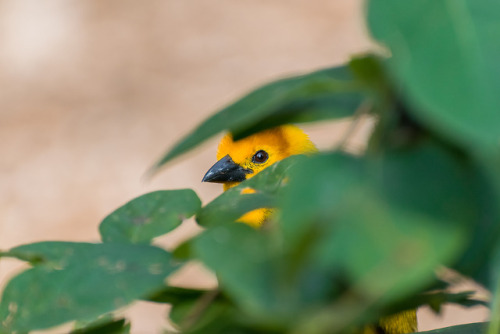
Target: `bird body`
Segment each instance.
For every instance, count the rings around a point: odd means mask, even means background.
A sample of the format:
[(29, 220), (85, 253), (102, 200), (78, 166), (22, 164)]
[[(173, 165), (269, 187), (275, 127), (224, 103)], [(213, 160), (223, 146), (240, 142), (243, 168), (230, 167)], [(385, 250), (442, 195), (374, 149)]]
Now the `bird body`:
[[(204, 176), (203, 182), (209, 182), (222, 183), (225, 191), (252, 177), (269, 166), (292, 155), (303, 154), (311, 154), (318, 151), (315, 146), (301, 129), (292, 125), (285, 125), (257, 133), (237, 141), (229, 134), (225, 135), (220, 142), (217, 153), (217, 161)], [(417, 328), (416, 310), (409, 310), (387, 317), (382, 318), (376, 326), (368, 326), (364, 328), (362, 334), (402, 334), (415, 332)], [(248, 212), (237, 220), (257, 228), (261, 226), (272, 213), (272, 209), (262, 208)], [(256, 191), (248, 187), (241, 193), (251, 193)]]

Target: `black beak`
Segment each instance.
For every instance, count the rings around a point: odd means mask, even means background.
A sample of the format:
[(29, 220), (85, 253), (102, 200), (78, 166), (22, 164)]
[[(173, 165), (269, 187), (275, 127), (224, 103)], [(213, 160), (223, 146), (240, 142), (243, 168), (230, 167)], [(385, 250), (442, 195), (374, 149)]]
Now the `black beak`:
[(240, 182), (246, 180), (246, 174), (254, 173), (252, 170), (246, 169), (235, 163), (229, 155), (226, 155), (214, 164), (208, 171), (203, 178), (201, 182), (225, 183), (228, 182)]

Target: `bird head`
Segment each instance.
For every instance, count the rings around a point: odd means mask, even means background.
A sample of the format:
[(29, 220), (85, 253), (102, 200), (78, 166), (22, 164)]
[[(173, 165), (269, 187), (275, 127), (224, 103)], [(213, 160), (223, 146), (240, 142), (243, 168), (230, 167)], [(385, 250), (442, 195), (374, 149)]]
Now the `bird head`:
[(219, 145), (217, 155), (218, 160), (208, 171), (201, 182), (209, 182), (222, 183), (225, 191), (226, 190), (253, 176), (274, 163), (292, 155), (312, 153), (316, 151), (314, 144), (310, 141), (307, 135), (298, 127), (291, 125), (284, 125), (254, 134), (240, 140), (234, 141), (230, 133), (223, 137)]

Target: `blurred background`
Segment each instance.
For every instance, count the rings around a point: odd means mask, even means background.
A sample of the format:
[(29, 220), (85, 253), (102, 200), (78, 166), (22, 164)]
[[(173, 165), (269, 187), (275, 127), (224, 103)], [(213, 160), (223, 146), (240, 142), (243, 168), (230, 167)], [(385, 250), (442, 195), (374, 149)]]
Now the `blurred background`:
[[(262, 83), (285, 76), (343, 63), (352, 55), (366, 52), (374, 47), (363, 24), (363, 2), (359, 0), (289, 0), (285, 1), (259, 0), (228, 1), (186, 0), (0, 0), (0, 249), (42, 240), (99, 241), (97, 225), (110, 212), (134, 197), (152, 190), (163, 189), (193, 188), (206, 203), (222, 191), (219, 185), (200, 183), (205, 172), (215, 161), (217, 138), (165, 169), (150, 181), (144, 178), (145, 171), (167, 148), (215, 111)], [(124, 311), (132, 320), (132, 333), (157, 333), (168, 325), (165, 317), (168, 307), (141, 302)], [(453, 308), (439, 318), (422, 309), (419, 316), (421, 330), (486, 319), (482, 308), (464, 310)], [(320, 148), (334, 147), (350, 125), (346, 122), (304, 127)], [(198, 264), (192, 264), (172, 278), (173, 283), (185, 286), (212, 287), (216, 280)], [(174, 233), (157, 241), (169, 249), (199, 230), (190, 220)], [(0, 285), (19, 268), (19, 263), (3, 259), (0, 263)], [(359, 130), (353, 149), (361, 148), (368, 132), (367, 128)]]

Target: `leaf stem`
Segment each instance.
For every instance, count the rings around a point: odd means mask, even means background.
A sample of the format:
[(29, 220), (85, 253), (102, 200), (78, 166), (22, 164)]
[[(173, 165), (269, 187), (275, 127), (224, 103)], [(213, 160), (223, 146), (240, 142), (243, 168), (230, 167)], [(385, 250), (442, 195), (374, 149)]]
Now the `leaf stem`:
[(193, 326), (208, 308), (211, 304), (221, 292), (219, 288), (212, 290), (207, 292), (201, 296), (193, 307), (193, 308), (186, 317), (183, 322), (181, 328), (184, 330), (188, 329)]
[(348, 128), (343, 135), (339, 143), (335, 147), (333, 151), (344, 150), (348, 141), (352, 136), (357, 128), (361, 120), (361, 116), (367, 114), (371, 110), (373, 106), (373, 102), (368, 99), (362, 102), (356, 110), (353, 115), (353, 119)]

